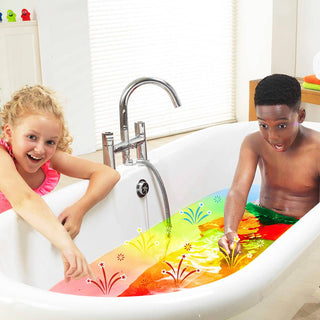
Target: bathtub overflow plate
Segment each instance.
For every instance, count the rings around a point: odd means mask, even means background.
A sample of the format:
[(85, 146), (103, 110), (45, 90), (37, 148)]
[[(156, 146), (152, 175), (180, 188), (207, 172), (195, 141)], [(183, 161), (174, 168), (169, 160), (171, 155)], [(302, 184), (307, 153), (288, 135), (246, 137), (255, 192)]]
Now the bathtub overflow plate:
[(145, 181), (147, 180), (142, 179), (140, 180), (139, 181), (136, 187), (136, 189), (137, 195), (141, 198), (145, 197), (147, 194), (149, 190), (149, 186), (147, 182)]

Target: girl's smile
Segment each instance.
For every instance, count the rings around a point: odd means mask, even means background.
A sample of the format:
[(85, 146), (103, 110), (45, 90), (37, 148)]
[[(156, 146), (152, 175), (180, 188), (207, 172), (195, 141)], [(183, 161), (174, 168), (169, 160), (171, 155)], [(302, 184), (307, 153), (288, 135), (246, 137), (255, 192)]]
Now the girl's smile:
[(32, 114), (21, 118), (15, 125), (6, 125), (4, 132), (9, 143), (12, 147), (12, 151), (17, 165), (17, 168), (20, 173), (34, 173), (38, 171), (44, 163), (51, 159), (55, 152), (61, 135), (61, 124), (59, 120), (55, 118), (55, 116), (48, 114)]

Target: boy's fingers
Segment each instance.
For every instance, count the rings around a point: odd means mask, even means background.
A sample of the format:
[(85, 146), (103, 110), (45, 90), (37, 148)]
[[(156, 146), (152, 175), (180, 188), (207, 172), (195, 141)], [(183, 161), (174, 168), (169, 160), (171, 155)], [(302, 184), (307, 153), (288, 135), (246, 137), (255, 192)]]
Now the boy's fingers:
[(241, 245), (238, 241), (237, 245), (236, 250), (238, 254), (241, 254)]
[(228, 241), (226, 236), (224, 235), (225, 236), (221, 237), (218, 243), (220, 251), (225, 254), (228, 254), (229, 256), (230, 253)]
[(229, 240), (229, 242), (230, 252), (234, 251), (235, 256), (236, 255), (241, 253), (241, 244), (237, 241), (236, 241), (233, 239)]
[(231, 232), (229, 232), (221, 237), (218, 243), (220, 251), (226, 255), (230, 255), (233, 254), (237, 255), (241, 253), (241, 245), (239, 241), (240, 240), (237, 233)]

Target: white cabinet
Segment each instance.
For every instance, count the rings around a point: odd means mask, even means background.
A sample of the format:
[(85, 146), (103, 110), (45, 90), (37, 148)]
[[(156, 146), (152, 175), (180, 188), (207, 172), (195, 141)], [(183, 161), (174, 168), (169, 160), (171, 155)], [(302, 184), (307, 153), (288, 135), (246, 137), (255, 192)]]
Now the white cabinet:
[(38, 32), (38, 25), (36, 21), (27, 21), (25, 22), (0, 23), (0, 104), (1, 106), (10, 99), (12, 93), (16, 90), (27, 84), (33, 85), (34, 84), (42, 83), (39, 45)]

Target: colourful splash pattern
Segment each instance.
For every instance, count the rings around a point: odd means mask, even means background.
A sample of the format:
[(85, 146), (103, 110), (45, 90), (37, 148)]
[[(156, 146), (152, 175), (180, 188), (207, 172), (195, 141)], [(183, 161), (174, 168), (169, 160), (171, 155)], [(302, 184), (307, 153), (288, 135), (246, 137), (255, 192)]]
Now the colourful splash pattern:
[[(248, 204), (238, 230), (239, 240), (242, 246), (242, 255), (227, 257), (220, 252), (218, 246), (218, 241), (223, 234), (223, 211), (226, 196), (228, 189), (210, 195), (172, 215), (171, 219), (172, 227), (170, 239), (166, 235), (166, 224), (163, 222), (144, 232), (139, 227), (137, 230), (138, 236), (94, 261), (91, 265), (97, 279), (90, 279), (72, 280), (68, 282), (61, 281), (50, 290), (56, 292), (88, 296), (132, 296), (151, 295), (176, 291), (199, 286), (218, 280), (235, 272), (244, 267), (259, 255), (296, 221), (267, 210), (261, 213), (254, 205)], [(253, 186), (248, 197), (248, 201), (253, 201), (259, 198), (259, 186)]]

